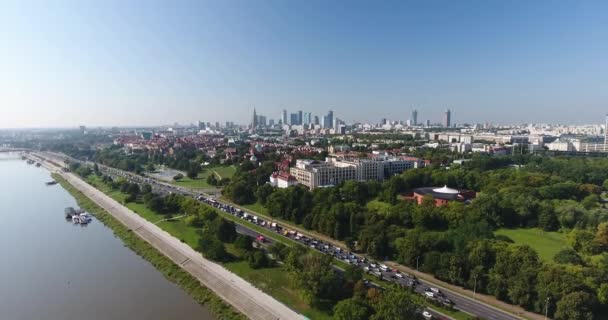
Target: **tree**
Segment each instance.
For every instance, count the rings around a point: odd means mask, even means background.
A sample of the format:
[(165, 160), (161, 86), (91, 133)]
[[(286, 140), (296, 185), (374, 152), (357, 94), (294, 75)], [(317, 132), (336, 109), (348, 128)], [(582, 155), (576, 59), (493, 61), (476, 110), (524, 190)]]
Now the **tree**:
[(146, 167), (146, 171), (150, 172), (154, 172), (155, 171), (155, 167), (153, 163), (149, 163)]
[(375, 306), (376, 313), (369, 319), (374, 320), (385, 320), (389, 319), (394, 320), (409, 320), (418, 318), (416, 311), (418, 306), (413, 302), (411, 294), (405, 291), (392, 289), (386, 292), (380, 300)]
[(273, 193), (274, 189), (270, 184), (264, 184), (258, 188), (255, 194), (259, 202), (264, 206), (266, 206), (267, 200), (269, 196)]
[(212, 173), (207, 176), (206, 181), (209, 185), (216, 186), (218, 183), (217, 179), (215, 175), (215, 173)]
[(187, 176), (191, 179), (193, 179), (197, 178), (200, 171), (200, 166), (197, 164), (191, 164), (187, 172)]
[(226, 261), (228, 258), (228, 254), (225, 249), (224, 244), (207, 231), (205, 230), (199, 233), (201, 236), (199, 240), (198, 246), (198, 250), (201, 251), (206, 258), (216, 261)]
[(561, 250), (560, 250), (553, 258), (556, 263), (565, 264), (583, 265), (583, 261), (582, 258), (578, 255), (576, 251), (570, 248), (566, 248)]
[(593, 310), (595, 303), (595, 297), (583, 291), (577, 291), (564, 296), (557, 304), (557, 310), (555, 314), (555, 320), (594, 320)]
[(234, 247), (243, 251), (246, 252), (252, 251), (253, 247), (252, 245), (253, 241), (253, 238), (249, 236), (245, 235), (239, 234), (234, 242)]
[(608, 305), (608, 283), (602, 283), (598, 289), (597, 294), (599, 302), (605, 305)]
[(351, 298), (340, 301), (333, 309), (334, 313), (332, 319), (337, 320), (365, 320), (369, 319), (372, 311), (369, 306), (366, 305), (357, 299)]
[(601, 223), (597, 226), (597, 230), (593, 241), (594, 241), (597, 246), (602, 250), (604, 251), (608, 250), (608, 223), (606, 222), (602, 222), (604, 223)]
[[(287, 264), (291, 264), (292, 273), (297, 287), (301, 290), (303, 296), (307, 302), (317, 306), (327, 306), (343, 298), (343, 284), (341, 279), (334, 271), (331, 265), (333, 258), (328, 255), (322, 255), (315, 252), (310, 252), (295, 258), (291, 253), (286, 262)], [(294, 258), (298, 260), (296, 262), (289, 260)]]
[(141, 193), (146, 194), (150, 193), (152, 192), (152, 188), (150, 184), (144, 184), (141, 189)]
[(249, 253), (247, 256), (248, 265), (252, 268), (255, 269), (265, 268), (270, 266), (272, 261), (267, 256), (262, 250), (256, 250), (254, 251)]
[(234, 242), (237, 236), (235, 224), (233, 221), (229, 221), (225, 219), (218, 216), (213, 222), (213, 223), (209, 225), (209, 231), (214, 233), (214, 234), (220, 241), (229, 243)]

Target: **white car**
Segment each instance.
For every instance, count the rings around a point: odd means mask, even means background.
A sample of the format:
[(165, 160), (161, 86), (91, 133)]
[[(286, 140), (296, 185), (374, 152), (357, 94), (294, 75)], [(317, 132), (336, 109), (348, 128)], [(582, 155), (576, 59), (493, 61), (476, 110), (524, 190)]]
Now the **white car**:
[(429, 291), (426, 291), (425, 294), (428, 298), (434, 298), (434, 293)]
[(439, 289), (437, 288), (431, 287), (430, 290), (431, 291), (436, 294), (440, 294), (441, 293)]
[(427, 311), (424, 311), (422, 314), (422, 316), (426, 319), (432, 319), (433, 317), (431, 313)]

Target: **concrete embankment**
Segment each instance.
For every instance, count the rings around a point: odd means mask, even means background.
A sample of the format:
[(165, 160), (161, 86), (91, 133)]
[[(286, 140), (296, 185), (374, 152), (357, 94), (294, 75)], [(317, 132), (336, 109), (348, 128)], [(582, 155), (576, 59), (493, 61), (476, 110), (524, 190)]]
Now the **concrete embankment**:
[(249, 318), (257, 320), (275, 319), (301, 319), (305, 318), (236, 275), (227, 270), (220, 265), (203, 258), (199, 253), (155, 225), (144, 219), (121, 204), (85, 182), (72, 173), (64, 172), (49, 162), (42, 162), (44, 167), (60, 175), (73, 186), (136, 234), (200, 281), (202, 284)]

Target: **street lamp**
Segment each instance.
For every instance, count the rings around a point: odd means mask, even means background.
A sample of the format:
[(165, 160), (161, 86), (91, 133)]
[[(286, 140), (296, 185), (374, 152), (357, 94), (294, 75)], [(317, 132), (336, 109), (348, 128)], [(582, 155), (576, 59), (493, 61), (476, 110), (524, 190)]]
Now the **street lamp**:
[(416, 257), (416, 270), (419, 271), (418, 268), (419, 264), (418, 264), (420, 256)]
[(550, 298), (551, 297), (547, 297), (546, 300), (545, 315), (544, 319), (546, 320), (548, 315), (548, 305)]
[(477, 277), (477, 273), (475, 273), (474, 276), (474, 293), (473, 297), (475, 300), (476, 296), (476, 289)]

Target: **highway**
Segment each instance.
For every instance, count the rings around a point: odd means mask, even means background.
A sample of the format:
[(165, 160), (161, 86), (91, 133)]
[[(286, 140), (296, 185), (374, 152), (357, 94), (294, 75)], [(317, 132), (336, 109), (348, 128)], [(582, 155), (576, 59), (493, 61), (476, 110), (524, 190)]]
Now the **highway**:
[[(175, 193), (194, 198), (228, 213), (265, 227), (270, 231), (276, 232), (278, 236), (284, 237), (326, 254), (330, 254), (337, 259), (350, 264), (355, 264), (365, 269), (368, 273), (377, 275), (379, 279), (393, 282), (403, 287), (413, 287), (415, 291), (436, 302), (447, 306), (451, 305), (455, 308), (469, 314), (488, 320), (515, 320), (524, 318), (506, 312), (477, 300), (462, 295), (428, 282), (416, 278), (406, 273), (383, 266), (379, 263), (362, 256), (348, 252), (341, 248), (289, 229), (291, 227), (278, 224), (274, 226), (251, 213), (247, 214), (246, 212), (220, 200), (207, 195), (196, 193), (188, 189), (177, 187), (171, 184), (101, 165), (98, 165), (101, 170), (114, 177), (123, 177), (134, 183), (145, 183), (150, 184), (155, 192), (161, 194)], [(256, 237), (259, 233), (240, 224), (237, 224), (237, 232), (251, 236)], [(54, 157), (56, 162), (62, 163), (66, 156), (58, 154), (48, 154), (44, 156)], [(270, 245), (272, 244), (272, 239), (266, 238)], [(72, 161), (84, 162), (75, 159), (68, 159)], [(90, 162), (84, 164), (93, 165)]]

